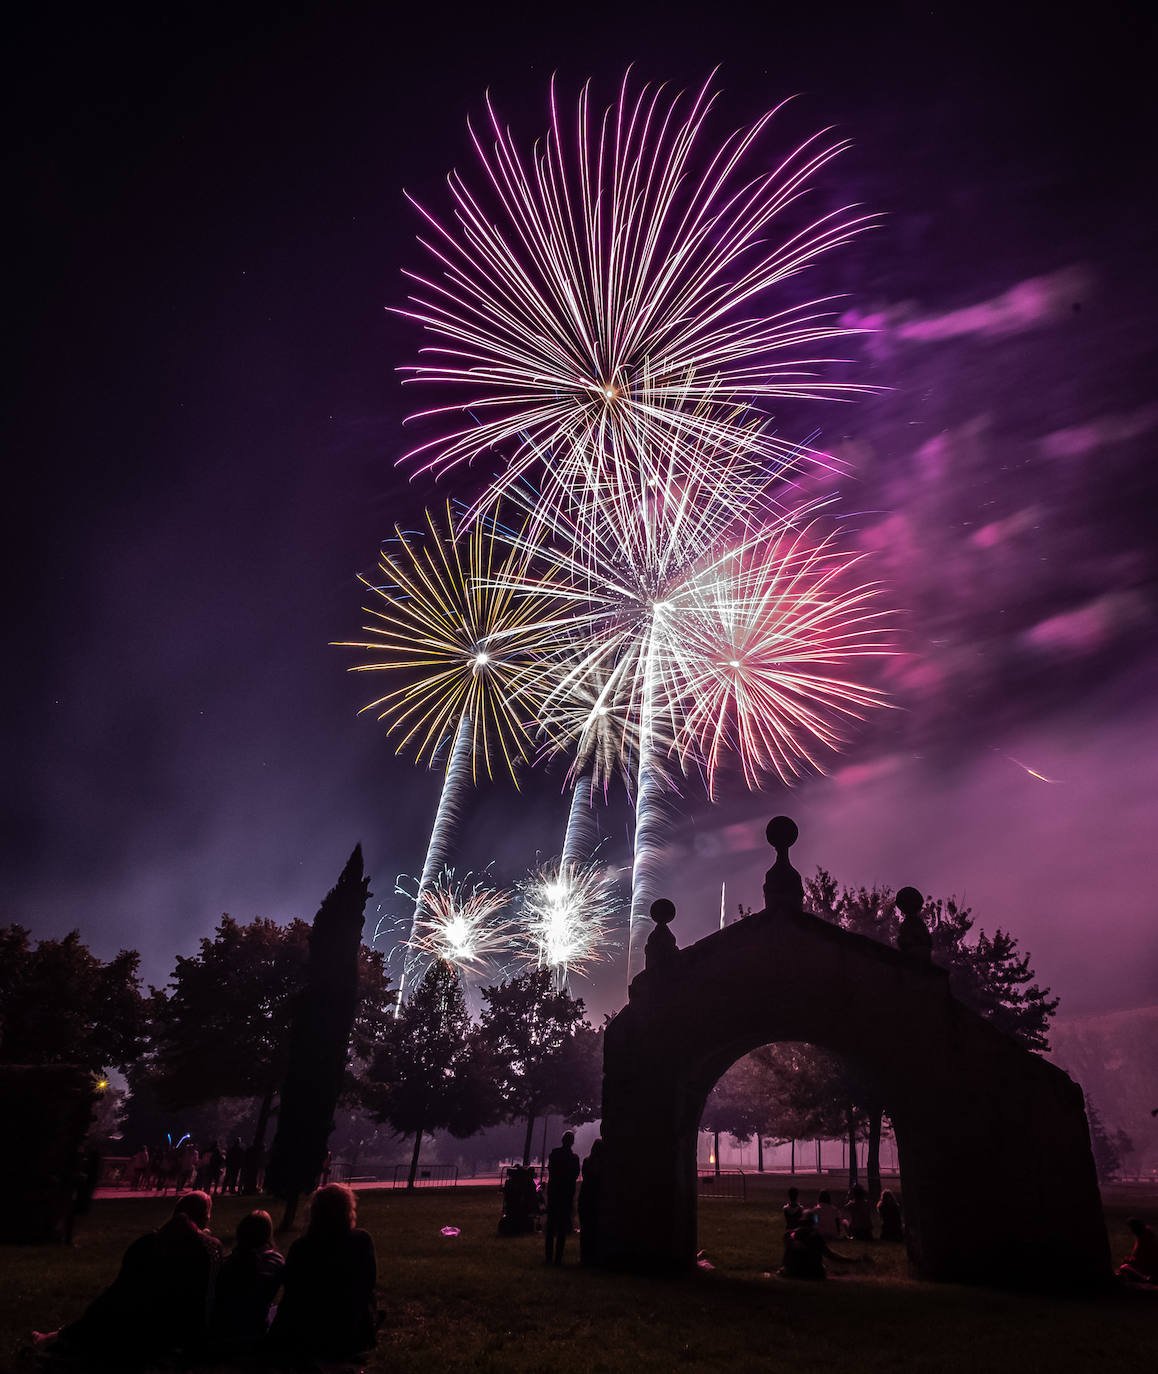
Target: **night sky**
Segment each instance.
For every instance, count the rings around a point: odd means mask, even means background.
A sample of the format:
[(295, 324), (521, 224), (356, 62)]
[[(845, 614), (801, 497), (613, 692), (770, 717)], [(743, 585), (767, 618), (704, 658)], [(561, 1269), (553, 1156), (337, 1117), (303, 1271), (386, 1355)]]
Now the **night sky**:
[[(676, 807), (670, 867), (681, 944), (712, 929), (726, 879), (729, 905), (759, 906), (766, 817), (787, 810), (802, 826), (796, 866), (964, 897), (984, 926), (1011, 928), (1070, 1013), (1125, 1008), (1158, 1000), (1156, 571), (1158, 286), (1154, 182), (1154, 38), (1138, 8), (1103, 4), (1064, 20), (1062, 7), (760, 5), (744, 9), (486, 7), (465, 19), (442, 7), (258, 6), (30, 12), (8, 43), (11, 340), (7, 417), (2, 919), (50, 936), (75, 926), (100, 955), (138, 947), (147, 979), (158, 983), (221, 915), (309, 918), (359, 838), (385, 911), (397, 874), (419, 871), (440, 779), (395, 758), (336, 639), (358, 637), (361, 571), (373, 569), (380, 541), (452, 491), (396, 471), (408, 408), (396, 373), (422, 342), (417, 327), (388, 313), (405, 295), (401, 269), (422, 264), (404, 188), (445, 211), (445, 171), (471, 163), (465, 119), (480, 115), (485, 89), (526, 142), (542, 132), (551, 72), (569, 99), (589, 75), (610, 101), (629, 62), (642, 79), (697, 85), (720, 63), (717, 136), (797, 92), (768, 149), (832, 123), (856, 143), (821, 179), (817, 201), (857, 200), (884, 214), (884, 226), (818, 268), (823, 289), (847, 293), (847, 314), (873, 326), (851, 377), (883, 388), (869, 401), (778, 414), (784, 433), (819, 436), (856, 474), (839, 484), (840, 510), (900, 614), (888, 685), (899, 709), (870, 719), (826, 778), (752, 797), (735, 778), (713, 808), (691, 787)], [(567, 809), (559, 772), (481, 792), (463, 831), (463, 867), (494, 861), (502, 879), (555, 852)], [(622, 960), (577, 989), (602, 1010), (622, 1000)], [(624, 862), (629, 811), (618, 794), (604, 817), (608, 860)]]

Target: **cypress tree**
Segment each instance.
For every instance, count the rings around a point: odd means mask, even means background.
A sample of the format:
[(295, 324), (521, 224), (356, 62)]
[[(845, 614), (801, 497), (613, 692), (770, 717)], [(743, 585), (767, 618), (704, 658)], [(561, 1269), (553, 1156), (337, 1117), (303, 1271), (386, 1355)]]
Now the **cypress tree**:
[(328, 1140), (334, 1126), (334, 1114), (346, 1069), (349, 1043), (358, 1001), (358, 962), (369, 879), (363, 876), (363, 859), (360, 844), (356, 846), (335, 886), (325, 897), (310, 928), (306, 986), (292, 1027), (289, 1060), (280, 1098), (278, 1122), (266, 1176), (266, 1189), (286, 1203), (281, 1230), (292, 1228), (299, 1198), (313, 1190), (324, 1166)]

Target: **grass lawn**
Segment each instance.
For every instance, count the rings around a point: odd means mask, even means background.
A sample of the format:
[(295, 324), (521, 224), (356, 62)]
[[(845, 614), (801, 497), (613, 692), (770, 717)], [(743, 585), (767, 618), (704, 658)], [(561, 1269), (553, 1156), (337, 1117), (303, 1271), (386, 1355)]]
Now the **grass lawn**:
[[(580, 1270), (574, 1237), (563, 1269), (545, 1267), (540, 1237), (505, 1239), (497, 1237), (498, 1190), (462, 1187), (455, 1190), (359, 1193), (359, 1220), (376, 1238), (384, 1325), (370, 1371), (536, 1371), (702, 1370), (848, 1374), (876, 1371), (1047, 1374), (1070, 1371), (1154, 1374), (1158, 1369), (1158, 1295), (1112, 1296), (1085, 1300), (1015, 1295), (910, 1280), (900, 1246), (843, 1244), (840, 1250), (863, 1260), (852, 1272), (824, 1284), (789, 1283), (769, 1276), (779, 1261), (784, 1177), (755, 1181), (747, 1201), (704, 1200), (700, 1208), (700, 1241), (715, 1268), (682, 1280), (656, 1280)], [(112, 1278), (126, 1244), (170, 1213), (170, 1200), (99, 1200), (73, 1248), (0, 1248), (0, 1372), (35, 1367), (18, 1356), (32, 1328), (51, 1329), (77, 1316), (89, 1298)], [(1158, 1197), (1111, 1195), (1106, 1209), (1116, 1257), (1130, 1248), (1124, 1218), (1135, 1211), (1158, 1217)], [(212, 1230), (228, 1238), (249, 1203), (223, 1198), (215, 1211)], [(459, 1237), (443, 1238), (443, 1225), (459, 1226)], [(797, 1178), (807, 1198), (813, 1180)]]

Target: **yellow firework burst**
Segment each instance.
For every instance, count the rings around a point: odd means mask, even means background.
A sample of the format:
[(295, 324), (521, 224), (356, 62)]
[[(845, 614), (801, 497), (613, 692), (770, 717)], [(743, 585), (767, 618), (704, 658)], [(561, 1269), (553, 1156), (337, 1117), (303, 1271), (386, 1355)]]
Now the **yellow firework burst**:
[(535, 723), (541, 706), (539, 659), (550, 639), (554, 597), (551, 583), (528, 574), (535, 553), (533, 541), (521, 540), (517, 546), (496, 536), (494, 520), (476, 523), (465, 533), (456, 535), (449, 503), (442, 523), (427, 511), (427, 529), (418, 535), (397, 529), (393, 546), (383, 550), (380, 561), (381, 583), (362, 578), (378, 600), (364, 609), (372, 621), (363, 627), (367, 639), (341, 643), (373, 654), (372, 661), (352, 665), (351, 672), (386, 673), (399, 684), (361, 709), (375, 712), (398, 742), (396, 752), (413, 752), (418, 761), (432, 764), (439, 752), (456, 741), (469, 748), (472, 780), (504, 771), (517, 783), (517, 765), (531, 755)]

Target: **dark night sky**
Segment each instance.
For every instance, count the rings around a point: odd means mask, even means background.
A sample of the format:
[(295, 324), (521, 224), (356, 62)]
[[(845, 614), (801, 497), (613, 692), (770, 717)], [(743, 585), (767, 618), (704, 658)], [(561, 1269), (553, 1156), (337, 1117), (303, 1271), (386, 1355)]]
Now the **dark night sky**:
[[(9, 315), (17, 357), (9, 370), (3, 882), (1, 915), (47, 936), (77, 926), (100, 954), (136, 946), (154, 982), (227, 910), (239, 917), (310, 915), (359, 837), (385, 905), (397, 873), (419, 868), (439, 780), (395, 759), (332, 641), (359, 628), (357, 571), (373, 566), (379, 541), (441, 494), (394, 471), (406, 406), (394, 369), (415, 356), (417, 331), (384, 310), (404, 295), (400, 269), (419, 260), (403, 186), (441, 210), (446, 169), (469, 164), (465, 124), (486, 90), (527, 141), (541, 132), (551, 71), (569, 93), (589, 74), (608, 100), (629, 61), (643, 78), (696, 83), (721, 63), (719, 134), (799, 91), (769, 147), (829, 122), (856, 140), (817, 191), (886, 211), (885, 227), (825, 266), (822, 279), (878, 330), (862, 349), (857, 378), (888, 389), (866, 403), (783, 418), (855, 463), (841, 503), (903, 616), (891, 685), (901, 709), (870, 722), (830, 774), (786, 797), (729, 790), (721, 807), (683, 800), (670, 861), (682, 943), (710, 929), (726, 878), (729, 903), (759, 904), (763, 820), (786, 809), (802, 822), (798, 867), (964, 895), (984, 925), (1012, 928), (1072, 1012), (1135, 1006), (1158, 997), (1153, 841), (1158, 813), (1155, 502), (1158, 495), (1153, 73), (1158, 54), (1139, 7), (980, 7), (712, 6), (480, 10), (466, 20), (438, 7), (301, 6), (38, 12), (10, 37), (6, 72), (15, 228)], [(512, 878), (537, 849), (552, 852), (567, 808), (554, 778), (481, 794), (464, 836), (463, 858)], [(608, 856), (622, 860), (627, 810), (610, 808)], [(615, 1006), (622, 978), (613, 968), (590, 1000)]]

